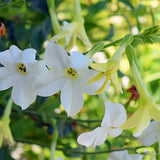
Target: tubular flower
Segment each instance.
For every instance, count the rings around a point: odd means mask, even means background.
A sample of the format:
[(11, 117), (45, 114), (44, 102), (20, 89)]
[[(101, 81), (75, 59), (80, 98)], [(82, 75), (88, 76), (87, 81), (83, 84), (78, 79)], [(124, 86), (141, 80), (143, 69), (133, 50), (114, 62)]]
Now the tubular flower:
[(65, 25), (62, 29), (62, 31), (61, 31), (52, 38), (53, 40), (57, 41), (68, 36), (70, 36), (70, 37), (67, 43), (67, 47), (66, 50), (70, 50), (74, 45), (76, 41), (77, 37), (82, 40), (85, 45), (90, 48), (92, 47), (92, 45), (90, 41), (91, 40), (89, 40), (84, 27), (84, 20), (81, 14), (81, 9), (79, 0), (75, 0), (74, 3), (74, 14), (72, 22), (67, 25)]
[(115, 151), (111, 153), (110, 154), (108, 158), (108, 160), (142, 160), (143, 156), (144, 155), (135, 154), (131, 154), (129, 155), (127, 150), (123, 150), (125, 151)]
[(78, 52), (73, 52), (70, 57), (69, 55), (68, 57), (67, 53), (64, 48), (54, 43), (54, 41), (51, 41), (46, 48), (44, 58), (44, 63), (51, 69), (43, 73), (38, 77), (36, 82), (37, 94), (41, 96), (50, 96), (56, 93), (61, 90), (61, 102), (63, 106), (68, 114), (68, 116), (73, 116), (77, 114), (81, 109), (83, 105), (83, 92), (84, 92), (90, 95), (94, 95), (96, 90), (103, 84), (104, 80), (104, 79), (90, 85), (85, 85), (89, 78), (94, 76), (98, 73), (96, 71), (90, 70), (88, 68), (88, 60), (85, 56)]
[(111, 78), (112, 83), (116, 86), (116, 87), (119, 92), (122, 92), (122, 88), (120, 83), (119, 82), (118, 78), (117, 71), (121, 58), (122, 54), (125, 49), (127, 45), (131, 43), (133, 39), (133, 36), (129, 34), (130, 35), (126, 35), (119, 48), (111, 58), (105, 63), (89, 63), (92, 68), (100, 72), (87, 83), (88, 84), (95, 82), (100, 79), (107, 75), (107, 77), (103, 85), (100, 89), (95, 92), (97, 93), (101, 93), (105, 90), (106, 86)]
[(11, 131), (9, 126), (10, 122), (10, 119), (6, 119), (2, 118), (0, 121), (0, 148), (2, 146), (3, 142), (3, 141), (7, 141), (7, 143), (12, 145), (13, 143), (14, 145), (14, 142)]
[(42, 63), (35, 60), (36, 50), (32, 49), (27, 49), (23, 51), (14, 45), (12, 45), (8, 50), (1, 52), (0, 53), (0, 62), (3, 66), (4, 67), (0, 67), (0, 90), (5, 90), (11, 87), (13, 87), (11, 96), (12, 96), (13, 101), (18, 105), (22, 107), (22, 109), (26, 109), (31, 103), (33, 103), (36, 98), (36, 95), (34, 87), (33, 82), (38, 74), (47, 69), (46, 68)]
[(6, 107), (3, 115), (1, 119), (0, 120), (0, 147), (2, 147), (3, 142), (7, 142), (8, 144), (13, 145), (14, 143), (14, 142), (11, 131), (9, 126), (10, 122), (10, 117), (9, 119), (12, 105), (12, 100), (10, 99)]
[(150, 124), (150, 120), (153, 119), (157, 121), (160, 121), (160, 106), (156, 105), (153, 99), (150, 94), (149, 94), (145, 85), (139, 73), (136, 65), (134, 61), (133, 60), (132, 66), (132, 70), (134, 77), (134, 78), (136, 85), (138, 91), (142, 100), (142, 104), (141, 105), (135, 113), (121, 126), (121, 128), (126, 129), (127, 129), (131, 128), (136, 127), (136, 129), (134, 133), (134, 136), (140, 136), (138, 135), (142, 134), (143, 130)]
[(109, 135), (112, 137), (116, 137), (121, 134), (122, 130), (123, 129), (119, 129), (119, 125), (120, 126), (126, 121), (127, 117), (126, 112), (124, 106), (118, 103), (105, 102), (105, 114), (101, 124), (101, 127), (98, 127), (92, 131), (84, 133), (83, 133), (79, 136), (77, 140), (79, 144), (83, 145), (88, 147), (95, 148), (96, 145), (100, 145), (100, 144), (104, 143), (108, 135)]

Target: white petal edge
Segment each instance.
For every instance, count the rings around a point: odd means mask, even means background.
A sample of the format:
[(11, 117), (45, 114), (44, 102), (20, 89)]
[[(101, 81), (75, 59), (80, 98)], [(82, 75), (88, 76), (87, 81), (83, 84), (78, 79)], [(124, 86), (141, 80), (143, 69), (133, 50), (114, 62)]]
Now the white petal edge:
[(17, 73), (13, 72), (9, 70), (5, 67), (0, 67), (0, 76), (1, 74), (0, 79), (0, 90), (5, 90), (13, 86), (19, 78), (21, 76)]
[(139, 137), (138, 138), (144, 146), (148, 146), (151, 145), (160, 140), (160, 134), (159, 136), (160, 128), (160, 122), (154, 121), (152, 121), (149, 125), (143, 132), (141, 136)]
[(123, 130), (122, 129), (114, 128), (108, 128), (108, 133), (110, 137), (115, 137), (119, 136), (122, 132)]
[(44, 59), (45, 64), (50, 68), (54, 68), (56, 69), (63, 70), (68, 67), (69, 63), (70, 65), (69, 55), (68, 57), (67, 53), (64, 48), (59, 45), (55, 44), (53, 40), (49, 42), (45, 50)]
[(70, 60), (73, 68), (78, 69), (76, 68), (81, 69), (88, 69), (89, 63), (88, 65), (89, 60), (81, 53), (76, 51), (73, 51), (70, 57)]
[(36, 50), (32, 48), (29, 48), (22, 51), (22, 58), (24, 62), (30, 63), (35, 62), (36, 54), (37, 51)]
[(22, 107), (23, 110), (29, 107), (29, 105), (30, 105), (35, 101), (36, 97), (35, 89), (34, 88), (33, 84), (34, 78), (30, 76), (23, 76), (22, 78), (18, 80), (16, 84), (14, 84), (12, 91), (11, 96), (15, 104), (16, 104)]
[[(108, 111), (110, 115), (111, 121), (111, 126), (109, 127), (118, 127), (122, 125), (127, 119), (127, 116), (126, 111), (123, 105), (119, 103), (112, 103), (108, 101), (107, 102), (105, 105), (107, 105)], [(105, 126), (105, 121), (103, 120), (101, 125), (104, 126)]]
[(107, 132), (106, 128), (100, 127), (98, 127), (92, 131), (80, 134), (77, 140), (79, 144), (86, 146), (86, 147), (95, 148), (96, 145), (100, 145), (105, 142), (105, 141), (107, 137)]
[(128, 151), (126, 150), (122, 151), (117, 151), (111, 152), (108, 158), (108, 160), (130, 160), (129, 156), (128, 155)]
[(59, 73), (59, 74), (50, 70), (47, 71), (41, 74), (37, 77), (34, 86), (35, 84), (36, 93), (37, 95), (46, 97), (49, 96), (50, 96), (56, 93), (61, 90), (62, 86), (63, 87), (66, 80), (64, 76), (63, 75)]
[(65, 83), (65, 84), (62, 89), (61, 92), (61, 101), (62, 105), (66, 111), (68, 115), (69, 116), (73, 117), (74, 116), (80, 111), (83, 105), (83, 92), (82, 92), (78, 81), (76, 80), (68, 79)]
[(143, 156), (144, 155), (134, 154), (130, 154), (129, 156), (130, 160), (142, 160)]

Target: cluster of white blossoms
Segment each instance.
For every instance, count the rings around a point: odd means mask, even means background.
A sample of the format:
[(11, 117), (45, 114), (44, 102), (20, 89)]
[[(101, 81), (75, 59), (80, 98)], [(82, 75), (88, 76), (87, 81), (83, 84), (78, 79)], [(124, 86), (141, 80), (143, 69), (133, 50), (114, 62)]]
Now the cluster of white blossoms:
[[(13, 86), (11, 96), (14, 103), (22, 107), (22, 109), (25, 109), (35, 101), (37, 95), (47, 97), (61, 91), (60, 96), (61, 102), (67, 113), (71, 117), (76, 115), (81, 109), (83, 105), (83, 92), (89, 95), (95, 95), (95, 93), (103, 84), (106, 78), (106, 77), (93, 83), (86, 85), (87, 82), (95, 76), (98, 72), (94, 70), (89, 69), (89, 62), (93, 61), (87, 58), (82, 54), (78, 52), (74, 52), (70, 55), (67, 54), (66, 50), (62, 47), (54, 43), (54, 41), (50, 41), (45, 50), (44, 60), (39, 61), (35, 60), (36, 50), (32, 49), (26, 49), (23, 51), (14, 45), (13, 45), (7, 50), (0, 53), (0, 62), (2, 66), (0, 69), (0, 90), (5, 90)], [(122, 130), (118, 128), (126, 121), (127, 117), (125, 109), (121, 104), (108, 102), (106, 100), (105, 105), (105, 115), (102, 122), (101, 126), (90, 132), (81, 134), (78, 139), (78, 142), (83, 145), (90, 147), (94, 147), (103, 143), (107, 137), (108, 133), (111, 137), (115, 137), (121, 134)], [(106, 88), (107, 90), (109, 87), (109, 83)]]

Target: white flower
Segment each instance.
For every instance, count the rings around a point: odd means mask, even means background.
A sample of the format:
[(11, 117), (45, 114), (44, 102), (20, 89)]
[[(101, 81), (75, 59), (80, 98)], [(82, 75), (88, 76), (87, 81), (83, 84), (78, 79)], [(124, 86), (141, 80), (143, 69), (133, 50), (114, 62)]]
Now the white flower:
[(14, 102), (18, 105), (22, 107), (22, 109), (26, 109), (36, 98), (35, 88), (34, 90), (33, 82), (38, 74), (47, 69), (46, 68), (41, 62), (37, 63), (38, 61), (35, 60), (36, 50), (34, 49), (26, 49), (22, 51), (17, 47), (13, 44), (8, 50), (1, 52), (0, 53), (0, 62), (3, 66), (4, 67), (0, 67), (0, 90), (5, 90), (11, 87), (13, 87), (11, 95)]
[(108, 157), (108, 160), (142, 160), (143, 156), (144, 155), (135, 154), (131, 154), (129, 155), (127, 150), (123, 150), (125, 151), (115, 151), (109, 154), (111, 155)]
[(95, 83), (87, 85), (86, 84), (90, 79), (94, 77), (97, 73), (96, 71), (90, 70), (88, 68), (88, 60), (85, 56), (78, 52), (73, 52), (70, 57), (69, 55), (68, 57), (67, 53), (64, 48), (54, 43), (54, 41), (51, 41), (46, 48), (44, 57), (44, 61), (46, 65), (50, 68), (49, 70), (43, 73), (38, 77), (36, 82), (37, 94), (41, 96), (50, 96), (56, 93), (61, 90), (61, 96), (60, 96), (62, 104), (68, 114), (68, 116), (75, 116), (81, 109), (83, 105), (83, 92), (84, 92), (90, 95), (94, 95), (96, 90), (100, 88), (104, 81), (104, 79)]
[(108, 135), (108, 134), (112, 137), (116, 137), (121, 134), (122, 130), (122, 129), (117, 128), (120, 126), (126, 121), (127, 117), (126, 111), (123, 105), (116, 103), (106, 102), (105, 105), (105, 114), (101, 124), (101, 127), (99, 127), (95, 129), (94, 130), (89, 132), (83, 133), (79, 136), (77, 140), (79, 144), (84, 145), (88, 147), (94, 148), (96, 145), (100, 145), (100, 144), (104, 143)]
[(142, 135), (138, 137), (138, 138), (144, 146), (148, 146), (154, 144), (155, 142), (159, 142), (160, 145), (160, 122), (156, 121), (152, 121), (147, 128), (143, 131)]

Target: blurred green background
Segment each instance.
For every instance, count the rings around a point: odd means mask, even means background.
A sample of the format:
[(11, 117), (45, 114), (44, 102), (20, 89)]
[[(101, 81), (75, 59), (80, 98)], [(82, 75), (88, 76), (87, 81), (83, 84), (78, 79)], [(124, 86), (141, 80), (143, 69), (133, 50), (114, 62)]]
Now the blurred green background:
[[(55, 157), (62, 157), (66, 160), (90, 160), (107, 159), (109, 153), (98, 154), (98, 152), (117, 149), (130, 148), (129, 153), (134, 155), (136, 148), (142, 145), (137, 139), (132, 136), (132, 130), (125, 130), (121, 135), (116, 138), (112, 138), (108, 137), (105, 143), (95, 148), (94, 150), (78, 145), (77, 138), (80, 133), (91, 130), (100, 125), (104, 113), (98, 96), (89, 96), (84, 93), (84, 105), (80, 113), (72, 119), (67, 117), (66, 113), (60, 104), (59, 93), (47, 98), (37, 97), (36, 102), (23, 112), (19, 106), (14, 104), (12, 109), (11, 120), (11, 129), (16, 142), (15, 146), (0, 148), (0, 160), (8, 160), (12, 159), (19, 160), (48, 160), (50, 156), (50, 149), (51, 136), (54, 130), (52, 119), (56, 119), (59, 135)], [(85, 28), (88, 36), (93, 44), (98, 41), (110, 42), (120, 38), (129, 33), (136, 34), (151, 26), (160, 24), (160, 0), (139, 0), (138, 6), (134, 6), (134, 1), (126, 0), (80, 0), (83, 15), (85, 22)], [(37, 59), (43, 57), (45, 44), (54, 34), (52, 28), (46, 0), (0, 0), (0, 20), (6, 27), (6, 35), (0, 39), (0, 52), (8, 49), (10, 45), (14, 44), (23, 50), (31, 47), (37, 49)], [(157, 39), (151, 43), (135, 42), (134, 47), (136, 51), (140, 72), (149, 91), (154, 98), (156, 103), (160, 104), (160, 44), (160, 39)], [(132, 114), (141, 103), (140, 98), (137, 102), (132, 101), (127, 105), (131, 94), (126, 91), (134, 84), (126, 55), (124, 54), (121, 61), (119, 69), (119, 77), (123, 87), (123, 94), (117, 93), (116, 89), (112, 85), (106, 93), (109, 101), (121, 103), (126, 106), (128, 114)], [(73, 17), (73, 0), (55, 0), (57, 16), (60, 24), (63, 25), (63, 21), (71, 22)], [(2, 116), (6, 104), (12, 90), (0, 91), (0, 115)], [(145, 155), (144, 160), (152, 160), (151, 156), (157, 149), (157, 144), (152, 145), (154, 146), (139, 149), (137, 148), (137, 152), (142, 153), (146, 148), (148, 151), (148, 155)], [(112, 56), (118, 47), (108, 47), (102, 54), (106, 59)], [(80, 52), (84, 52), (87, 50), (79, 39), (76, 44)], [(93, 152), (96, 154), (86, 154), (82, 152)]]

